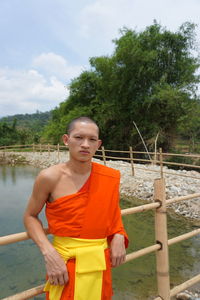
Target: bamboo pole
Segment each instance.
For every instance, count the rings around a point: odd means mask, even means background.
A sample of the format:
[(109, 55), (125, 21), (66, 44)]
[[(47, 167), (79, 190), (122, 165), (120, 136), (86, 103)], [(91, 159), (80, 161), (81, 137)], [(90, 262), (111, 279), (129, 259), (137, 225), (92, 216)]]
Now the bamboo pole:
[(57, 147), (58, 162), (59, 160), (60, 162), (60, 146), (58, 142)]
[[(170, 297), (173, 297), (182, 291), (189, 288), (190, 287), (195, 284), (199, 282), (200, 280), (200, 274), (196, 276), (181, 284), (173, 288), (170, 292)], [(157, 297), (153, 300), (159, 300), (163, 298)]]
[(157, 208), (155, 212), (155, 234), (157, 243), (161, 245), (161, 250), (156, 252), (156, 259), (157, 279), (158, 293), (160, 297), (164, 300), (170, 300), (170, 293), (169, 270), (169, 264), (168, 249), (167, 226), (166, 204), (165, 193), (165, 182), (163, 178), (154, 180), (154, 201), (158, 201), (162, 204), (161, 207)]
[(159, 148), (159, 152), (160, 166), (160, 175), (162, 179), (163, 177), (163, 161), (162, 148)]
[(155, 151), (154, 156), (153, 163), (155, 166), (157, 159), (157, 142), (159, 134), (159, 131), (156, 136), (155, 142), (154, 145), (154, 153)]
[(180, 166), (186, 167), (195, 168), (199, 169), (200, 167), (200, 166), (196, 165), (188, 164), (180, 163), (182, 164), (178, 163), (172, 162), (163, 161), (163, 164), (169, 165)]
[[(111, 150), (105, 149), (105, 152), (109, 152), (122, 153), (129, 153), (129, 150)], [(101, 149), (97, 149), (96, 151), (98, 152), (99, 151), (100, 153)], [(147, 153), (145, 152), (144, 152), (145, 154)], [(133, 152), (135, 152), (134, 150)]]
[[(0, 246), (9, 244), (18, 242), (30, 239), (30, 238), (27, 232), (22, 232), (20, 233), (12, 234), (5, 236), (0, 237)], [(50, 233), (48, 232), (48, 228), (44, 228), (45, 235), (46, 234)]]
[(3, 151), (3, 156), (5, 159), (6, 146), (4, 146)]
[(193, 285), (199, 282), (200, 280), (200, 274), (196, 276), (181, 284), (173, 288), (170, 292), (170, 296), (172, 297), (179, 293), (180, 292), (186, 289), (187, 289)]
[(173, 238), (168, 240), (168, 244), (169, 246), (182, 241), (192, 237), (200, 234), (200, 228), (195, 230), (194, 230), (190, 232), (184, 234)]
[(155, 203), (151, 203), (135, 207), (125, 209), (121, 210), (121, 215), (123, 216), (136, 213), (142, 212), (157, 208), (161, 205), (160, 204), (159, 202), (153, 202)]
[(193, 193), (195, 194), (190, 194), (185, 196), (177, 197), (172, 198), (167, 200), (166, 203), (167, 206), (173, 203), (174, 203), (187, 200), (193, 199), (199, 197), (200, 197), (200, 193)]
[(160, 250), (161, 246), (159, 244), (155, 244), (155, 245), (150, 246), (139, 250), (128, 254), (127, 253), (125, 263), (127, 262), (135, 259), (150, 253)]
[(197, 154), (186, 154), (172, 153), (163, 153), (164, 156), (175, 156), (180, 157), (195, 158), (200, 158), (200, 153), (199, 155)]
[[(181, 174), (175, 174), (171, 172), (169, 172), (163, 171), (164, 175), (165, 174), (176, 176), (185, 177), (189, 178), (198, 179), (200, 180), (200, 177), (193, 176), (189, 175)], [(159, 170), (147, 169), (139, 167), (136, 165), (135, 164), (135, 169), (138, 169), (149, 172), (160, 172)]]
[(50, 146), (48, 142), (48, 157), (50, 157)]
[(132, 176), (136, 175), (135, 174), (134, 169), (134, 165), (133, 154), (133, 150), (131, 145), (129, 148), (130, 152), (131, 166), (132, 172)]
[(39, 295), (43, 293), (44, 285), (40, 285), (40, 286), (35, 287), (25, 291), (19, 293), (12, 296), (7, 297), (0, 300), (24, 300), (29, 299), (35, 296)]
[(101, 148), (102, 149), (102, 153), (104, 164), (105, 166), (106, 164), (106, 162), (105, 149), (103, 145)]
[(200, 177), (193, 176), (189, 175), (179, 174), (176, 173), (176, 174), (169, 172), (164, 171), (164, 174), (169, 174), (170, 175), (184, 177), (196, 179), (200, 179)]

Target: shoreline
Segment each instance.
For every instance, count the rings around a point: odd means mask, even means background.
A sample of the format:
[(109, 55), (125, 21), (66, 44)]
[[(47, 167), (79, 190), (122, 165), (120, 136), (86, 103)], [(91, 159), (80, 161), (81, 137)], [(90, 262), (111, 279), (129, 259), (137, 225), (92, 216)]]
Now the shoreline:
[[(144, 200), (147, 202), (153, 202), (153, 184), (155, 179), (160, 177), (160, 167), (155, 165), (134, 164), (135, 172), (134, 177), (132, 174), (131, 164), (124, 161), (111, 161), (107, 160), (105, 165), (119, 170), (121, 174), (120, 189), (120, 194), (124, 197), (133, 197)], [(166, 200), (175, 197), (186, 196), (186, 195), (200, 192), (200, 173), (195, 171), (177, 170), (170, 169), (165, 166), (163, 167), (165, 182), (166, 180)], [(0, 155), (0, 163), (15, 165), (18, 164), (28, 164), (42, 169), (58, 163), (65, 163), (68, 159), (68, 151), (64, 152), (60, 152), (58, 157), (58, 152), (52, 152), (49, 154), (46, 152), (38, 153), (40, 152), (6, 152), (4, 157), (3, 151)], [(172, 204), (169, 206), (176, 214), (181, 215), (189, 219), (196, 221), (199, 226), (200, 224), (200, 198), (196, 198), (182, 202), (176, 204)], [(93, 161), (103, 164), (103, 161), (94, 158)], [(177, 175), (193, 176), (193, 178), (187, 177), (182, 177)], [(165, 172), (169, 172), (172, 174), (165, 174)]]

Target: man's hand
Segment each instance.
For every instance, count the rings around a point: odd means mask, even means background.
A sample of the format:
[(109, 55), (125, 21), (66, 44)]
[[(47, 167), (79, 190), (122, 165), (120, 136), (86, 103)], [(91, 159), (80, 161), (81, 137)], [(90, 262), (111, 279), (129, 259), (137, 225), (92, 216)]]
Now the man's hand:
[(63, 285), (67, 283), (68, 281), (68, 273), (66, 265), (64, 260), (63, 259), (56, 250), (56, 249), (52, 247), (48, 252), (44, 254), (44, 257), (46, 265), (47, 275), (48, 275), (50, 284), (57, 285)]
[(112, 267), (116, 267), (123, 263), (125, 261), (126, 253), (124, 242), (124, 236), (120, 234), (115, 234), (112, 240), (110, 245), (111, 255), (111, 261)]

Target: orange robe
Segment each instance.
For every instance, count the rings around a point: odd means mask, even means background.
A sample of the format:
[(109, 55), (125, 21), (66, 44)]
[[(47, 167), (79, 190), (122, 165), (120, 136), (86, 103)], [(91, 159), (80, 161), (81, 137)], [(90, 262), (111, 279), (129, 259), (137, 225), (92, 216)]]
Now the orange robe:
[[(127, 249), (128, 243), (128, 238), (123, 226), (121, 218), (121, 214), (119, 204), (119, 194), (120, 172), (102, 165), (93, 162), (92, 165), (91, 175), (84, 185), (77, 193), (61, 197), (52, 202), (47, 202), (46, 207), (46, 215), (49, 227), (49, 232), (54, 235), (61, 236), (86, 239), (98, 239), (107, 238), (110, 242), (114, 234), (119, 233), (125, 235), (125, 246)], [(105, 253), (106, 265), (107, 269), (103, 271), (102, 300), (110, 300), (112, 296), (111, 269), (110, 258), (110, 250), (106, 248)], [(73, 299), (74, 292), (75, 262), (74, 258), (67, 261), (67, 266), (69, 274), (69, 282), (65, 287), (62, 294), (61, 300)]]

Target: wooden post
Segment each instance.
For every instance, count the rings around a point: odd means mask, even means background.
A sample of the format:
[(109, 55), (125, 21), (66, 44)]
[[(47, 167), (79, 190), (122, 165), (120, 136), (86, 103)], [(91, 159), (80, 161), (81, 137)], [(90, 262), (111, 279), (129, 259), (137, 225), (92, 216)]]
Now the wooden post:
[(59, 142), (57, 145), (57, 151), (58, 157), (58, 161), (60, 161), (60, 153)]
[(159, 153), (160, 167), (160, 175), (162, 179), (163, 177), (163, 161), (162, 148), (159, 148)]
[(50, 146), (48, 142), (48, 157), (50, 157)]
[(6, 146), (4, 146), (3, 152), (3, 156), (5, 159), (6, 151)]
[(32, 147), (33, 154), (35, 151), (35, 144), (33, 142)]
[(161, 249), (156, 252), (156, 261), (157, 277), (158, 295), (161, 299), (166, 300), (170, 300), (170, 289), (169, 272), (169, 268), (168, 245), (167, 222), (166, 196), (165, 195), (165, 181), (163, 177), (159, 179), (155, 179), (154, 184), (154, 201), (160, 202), (161, 206), (156, 209), (155, 214), (155, 232), (156, 242), (161, 245)]
[(40, 154), (41, 156), (42, 147), (41, 142), (39, 146), (40, 148), (39, 147)]
[(131, 164), (132, 172), (132, 176), (134, 176), (135, 175), (134, 168), (133, 153), (132, 146), (129, 147), (130, 152)]
[(106, 160), (105, 149), (103, 145), (101, 148), (102, 149), (102, 153), (104, 164), (105, 166), (106, 164)]
[(156, 165), (157, 163), (157, 155), (158, 157), (157, 153), (157, 149), (155, 149), (153, 161), (153, 165)]
[(157, 142), (159, 134), (159, 131), (156, 136), (154, 150), (154, 155), (153, 164), (156, 165), (157, 159)]

